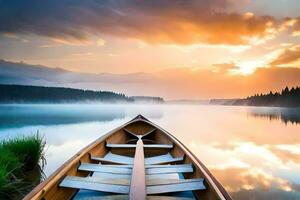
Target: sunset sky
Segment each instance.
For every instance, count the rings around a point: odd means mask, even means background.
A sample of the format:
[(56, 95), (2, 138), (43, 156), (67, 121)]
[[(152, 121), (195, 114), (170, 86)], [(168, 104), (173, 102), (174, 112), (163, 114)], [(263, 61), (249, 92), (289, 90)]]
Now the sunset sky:
[[(279, 90), (286, 86), (300, 85), (300, 0), (154, 0), (150, 1), (134, 0), (43, 0), (0, 0), (0, 59), (2, 59), (0, 66), (17, 62), (24, 68), (20, 77), (28, 76), (28, 81), (34, 78), (42, 81), (30, 84), (73, 87), (115, 91), (131, 95), (146, 95), (161, 96), (167, 99), (194, 99), (242, 97), (256, 93)], [(76, 79), (66, 80), (49, 79), (45, 80), (27, 69), (29, 65), (40, 65), (34, 67), (57, 70), (62, 69), (59, 73), (76, 75)], [(6, 66), (5, 76), (17, 76), (15, 71), (10, 73)], [(0, 70), (0, 78), (4, 76)], [(88, 77), (94, 77), (89, 82)]]

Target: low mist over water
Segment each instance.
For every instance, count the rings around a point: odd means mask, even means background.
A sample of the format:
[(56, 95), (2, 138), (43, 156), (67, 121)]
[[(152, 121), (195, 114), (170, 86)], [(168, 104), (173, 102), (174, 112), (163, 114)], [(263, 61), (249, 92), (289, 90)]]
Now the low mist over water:
[(300, 109), (252, 107), (209, 106), (193, 105), (165, 105), (85, 104), (73, 104), (41, 105), (21, 104), (17, 105), (0, 105), (0, 139), (12, 138), (18, 135), (29, 135), (38, 132), (43, 135), (47, 143), (46, 152), (47, 163), (45, 170), (47, 177), (71, 156), (97, 138), (116, 127), (130, 120), (138, 114), (142, 114), (177, 137), (181, 141), (188, 146), (211, 171), (232, 195), (235, 199), (300, 199)]

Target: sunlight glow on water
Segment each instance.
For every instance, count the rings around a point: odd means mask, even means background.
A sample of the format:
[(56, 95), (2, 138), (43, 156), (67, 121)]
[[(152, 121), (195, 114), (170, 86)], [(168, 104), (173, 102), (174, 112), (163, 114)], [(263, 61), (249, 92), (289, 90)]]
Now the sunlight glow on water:
[(19, 135), (26, 135), (38, 132), (44, 136), (47, 143), (46, 156), (47, 162), (45, 173), (49, 175), (71, 156), (97, 138), (114, 128), (128, 121), (140, 113), (171, 133), (188, 146), (211, 171), (232, 195), (236, 199), (300, 199), (300, 110), (295, 110), (280, 108), (227, 107), (219, 106), (184, 105), (86, 105), (75, 104), (71, 105), (0, 105), (0, 138), (10, 138)]

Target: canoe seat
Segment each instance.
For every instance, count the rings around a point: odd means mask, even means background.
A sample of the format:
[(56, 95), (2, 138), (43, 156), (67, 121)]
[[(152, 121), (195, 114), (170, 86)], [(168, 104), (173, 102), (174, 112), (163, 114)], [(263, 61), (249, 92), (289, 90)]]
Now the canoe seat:
[(154, 174), (146, 175), (146, 182), (147, 180), (162, 179), (179, 179), (179, 173), (169, 173), (165, 174)]
[(155, 185), (150, 185), (146, 187), (147, 194), (160, 194), (167, 193), (180, 192), (198, 190), (205, 190), (206, 188), (203, 182), (205, 180), (203, 179), (177, 179), (179, 180), (174, 180), (174, 182), (161, 182), (160, 184), (156, 183)]
[[(171, 168), (186, 167), (190, 167), (193, 165), (191, 164), (165, 164), (161, 165), (157, 164), (151, 165), (152, 164), (149, 164), (145, 165), (145, 167), (146, 169), (151, 168)], [(112, 164), (106, 164), (104, 165), (105, 164), (101, 165), (100, 166), (104, 167), (108, 167), (121, 168), (133, 168), (133, 165), (131, 164), (126, 165), (124, 164), (120, 165)], [(82, 165), (85, 164), (92, 164), (90, 163), (82, 163)], [(100, 165), (98, 163), (97, 166), (98, 166)]]
[(129, 185), (122, 184), (118, 183), (112, 183), (114, 182), (108, 183), (100, 179), (99, 179), (92, 177), (80, 177), (72, 176), (68, 176), (63, 179), (63, 181), (58, 185), (61, 187), (71, 188), (76, 189), (81, 189), (97, 191), (114, 193), (123, 194), (128, 194), (129, 190)]
[[(116, 194), (112, 195), (113, 194), (107, 194), (99, 195), (99, 193), (92, 193), (88, 191), (86, 191), (84, 192), (78, 193), (74, 198), (73, 200), (112, 200), (127, 200), (129, 199), (129, 195), (120, 195)], [(152, 196), (152, 195), (146, 197), (146, 200), (185, 200), (194, 200), (196, 199), (191, 197), (187, 197), (167, 196)]]
[(71, 200), (129, 200), (129, 195), (125, 195), (106, 193), (97, 192), (91, 191), (83, 190), (76, 194), (76, 196)]
[(106, 147), (111, 148), (136, 148), (136, 144), (118, 144), (106, 143)]
[(111, 179), (125, 179), (130, 180), (131, 178), (131, 174), (116, 174), (108, 173), (98, 172), (94, 172), (93, 175), (93, 177), (97, 177)]
[(167, 167), (161, 168), (163, 167), (157, 168), (150, 168), (146, 169), (146, 174), (150, 175), (151, 174), (160, 174), (177, 173), (192, 173), (193, 171), (193, 167), (191, 166), (185, 166), (181, 167), (180, 166), (176, 167)]
[(121, 164), (133, 164), (133, 158), (128, 156), (124, 156), (116, 154), (114, 154), (110, 152), (108, 153), (102, 158), (103, 157), (99, 157), (91, 156), (91, 159), (94, 160), (99, 161), (104, 163)]
[(188, 197), (184, 197), (170, 196), (148, 196), (147, 195), (146, 200), (163, 200), (161, 199), (166, 200), (195, 200), (194, 196), (193, 198)]
[[(173, 144), (144, 144), (143, 148), (150, 148), (167, 149), (171, 149), (173, 148)], [(107, 142), (106, 147), (111, 148), (136, 148), (136, 144), (114, 144), (108, 143)]]
[(78, 168), (78, 170), (85, 171), (99, 172), (103, 173), (120, 174), (131, 174), (132, 172), (132, 168), (117, 166), (110, 166), (95, 164), (86, 163), (82, 163)]
[(151, 165), (156, 164), (165, 164), (179, 162), (184, 160), (184, 159), (183, 155), (182, 157), (172, 157), (170, 153), (167, 153), (167, 154), (145, 158), (145, 163), (146, 165), (153, 164)]
[[(64, 187), (68, 188), (89, 190), (103, 192), (115, 193), (120, 194), (128, 194), (130, 186), (130, 181), (126, 179), (110, 179), (95, 177), (86, 177), (66, 176), (63, 180), (59, 185), (60, 187)], [(204, 179), (155, 179), (153, 180), (146, 180), (146, 189), (147, 195), (168, 193), (188, 191), (198, 190), (202, 190), (207, 189), (203, 183)]]
[(196, 182), (203, 181), (203, 178), (197, 179), (163, 179), (157, 178), (159, 179), (152, 179), (146, 180), (146, 185), (149, 186), (162, 185), (175, 184), (191, 182)]
[[(123, 164), (128, 165), (133, 164), (133, 157), (125, 156), (120, 155), (109, 152), (102, 158), (103, 157), (99, 157), (91, 156), (91, 159), (105, 163), (119, 164)], [(147, 165), (160, 164), (164, 164), (180, 162), (184, 160), (184, 157), (172, 157), (170, 153), (167, 153), (167, 154), (156, 156), (145, 158), (145, 164)]]
[[(171, 168), (186, 167), (192, 167), (192, 164), (171, 164), (173, 165), (169, 164), (161, 164), (163, 165), (155, 164), (151, 165), (153, 164), (148, 164), (144, 166), (146, 167), (144, 168)], [(123, 166), (122, 164), (121, 166)]]

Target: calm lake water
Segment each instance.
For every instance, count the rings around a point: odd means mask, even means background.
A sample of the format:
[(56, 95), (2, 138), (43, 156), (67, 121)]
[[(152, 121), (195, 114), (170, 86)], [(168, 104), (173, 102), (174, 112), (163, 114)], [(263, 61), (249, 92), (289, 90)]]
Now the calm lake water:
[(199, 158), (211, 171), (231, 194), (234, 199), (300, 199), (300, 109), (239, 107), (190, 105), (88, 105), (74, 104), (72, 105), (0, 105), (0, 139), (12, 138), (18, 135), (29, 135), (38, 132), (43, 135), (47, 143), (46, 152), (47, 165), (45, 167), (45, 172), (48, 176), (66, 160), (95, 139), (116, 127), (130, 120), (138, 114), (142, 114), (173, 134), (194, 152)]

